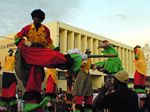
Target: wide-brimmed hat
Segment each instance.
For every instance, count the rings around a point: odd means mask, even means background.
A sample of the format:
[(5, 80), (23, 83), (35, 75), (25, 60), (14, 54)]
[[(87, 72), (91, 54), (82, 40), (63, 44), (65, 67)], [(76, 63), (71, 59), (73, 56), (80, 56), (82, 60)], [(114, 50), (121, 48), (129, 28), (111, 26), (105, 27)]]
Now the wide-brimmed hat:
[(85, 54), (90, 53), (91, 53), (91, 52), (89, 48), (87, 48)]
[(129, 74), (125, 71), (120, 71), (113, 76), (119, 81), (123, 83), (128, 83), (129, 79)]
[(104, 40), (101, 42), (105, 43), (109, 43), (109, 41), (108, 40)]
[(10, 52), (14, 52), (12, 48), (11, 48), (7, 51)]

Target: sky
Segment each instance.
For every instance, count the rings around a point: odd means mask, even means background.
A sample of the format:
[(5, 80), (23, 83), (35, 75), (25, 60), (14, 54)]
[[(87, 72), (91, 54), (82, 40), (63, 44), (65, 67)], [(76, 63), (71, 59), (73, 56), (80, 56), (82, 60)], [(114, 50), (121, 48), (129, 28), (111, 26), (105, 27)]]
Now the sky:
[(0, 36), (5, 36), (9, 34), (15, 33), (21, 30), (21, 28), (30, 23), (32, 23), (32, 21), (30, 13), (35, 9), (41, 9), (45, 12), (46, 16), (46, 17), (43, 23), (47, 23), (53, 21), (60, 21), (71, 25), (88, 31), (97, 34), (111, 39), (125, 44), (133, 47), (138, 44), (139, 45), (144, 46), (146, 42), (147, 43), (150, 44), (150, 0), (1, 0), (0, 3), (0, 15), (1, 13), (0, 22)]

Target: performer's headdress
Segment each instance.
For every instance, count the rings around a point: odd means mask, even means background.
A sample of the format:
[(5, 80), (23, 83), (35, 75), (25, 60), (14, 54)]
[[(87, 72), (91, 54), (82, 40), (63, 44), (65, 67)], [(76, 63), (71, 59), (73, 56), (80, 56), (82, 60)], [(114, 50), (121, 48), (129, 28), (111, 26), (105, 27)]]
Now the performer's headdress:
[(91, 52), (89, 48), (87, 48), (85, 54), (90, 53), (91, 53)]
[(137, 48), (141, 48), (141, 46), (140, 45), (136, 45), (134, 48), (134, 49)]
[(42, 22), (45, 18), (45, 14), (41, 9), (37, 9), (33, 11), (32, 12), (31, 14), (32, 18), (36, 17), (40, 19), (41, 21)]
[(110, 44), (108, 40), (103, 40), (102, 42), (101, 40), (99, 47), (97, 48), (103, 47), (101, 48), (109, 46)]
[(14, 52), (12, 48), (11, 47), (8, 51), (8, 53), (11, 52), (13, 53)]
[(109, 41), (108, 40), (104, 40), (101, 42), (105, 43), (109, 43)]

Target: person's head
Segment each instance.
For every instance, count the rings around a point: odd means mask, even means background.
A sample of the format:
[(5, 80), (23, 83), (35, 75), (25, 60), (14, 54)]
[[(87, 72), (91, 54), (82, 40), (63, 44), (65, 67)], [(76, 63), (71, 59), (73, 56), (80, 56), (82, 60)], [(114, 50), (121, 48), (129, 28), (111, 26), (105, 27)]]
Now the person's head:
[(104, 41), (100, 42), (100, 46), (99, 44), (98, 48), (107, 48), (110, 44), (108, 40), (102, 40)]
[(45, 18), (45, 13), (40, 9), (37, 9), (33, 10), (31, 14), (32, 18), (32, 19), (34, 22), (35, 27), (36, 25), (38, 25), (36, 26), (41, 25), (42, 22)]
[(140, 45), (136, 45), (134, 48), (134, 52), (135, 52), (137, 48), (141, 48), (141, 46)]
[(91, 53), (90, 49), (88, 48), (87, 47), (85, 54), (90, 55)]
[(9, 56), (12, 56), (14, 51), (13, 50), (11, 47), (8, 51)]
[(114, 76), (114, 88), (117, 89), (118, 87), (122, 87), (127, 86), (127, 84), (129, 80), (129, 74), (125, 71), (122, 70), (122, 71), (117, 72)]

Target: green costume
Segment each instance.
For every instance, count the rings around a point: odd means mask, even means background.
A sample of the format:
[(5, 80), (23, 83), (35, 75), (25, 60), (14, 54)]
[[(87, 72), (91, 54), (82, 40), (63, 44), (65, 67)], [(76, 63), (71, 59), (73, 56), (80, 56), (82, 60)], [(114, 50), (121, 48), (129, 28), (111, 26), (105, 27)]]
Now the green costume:
[(122, 63), (119, 57), (118, 58), (118, 54), (114, 47), (110, 45), (111, 46), (109, 46), (102, 51), (103, 54), (106, 55), (111, 55), (109, 54), (113, 55), (117, 55), (117, 57), (109, 57), (108, 59), (101, 62), (99, 62), (95, 63), (96, 67), (100, 66), (98, 67), (102, 68), (109, 73), (115, 73), (121, 70), (123, 70), (122, 65)]

